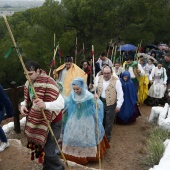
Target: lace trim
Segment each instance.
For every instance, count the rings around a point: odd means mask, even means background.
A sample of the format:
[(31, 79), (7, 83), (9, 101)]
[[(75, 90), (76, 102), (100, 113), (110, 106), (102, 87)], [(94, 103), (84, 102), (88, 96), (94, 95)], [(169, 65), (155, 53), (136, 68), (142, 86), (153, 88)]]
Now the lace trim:
[(62, 148), (63, 153), (73, 156), (78, 157), (96, 157), (97, 152), (97, 148), (96, 146), (94, 147), (82, 148), (75, 146), (77, 147), (73, 146), (69, 146), (64, 144), (63, 143)]

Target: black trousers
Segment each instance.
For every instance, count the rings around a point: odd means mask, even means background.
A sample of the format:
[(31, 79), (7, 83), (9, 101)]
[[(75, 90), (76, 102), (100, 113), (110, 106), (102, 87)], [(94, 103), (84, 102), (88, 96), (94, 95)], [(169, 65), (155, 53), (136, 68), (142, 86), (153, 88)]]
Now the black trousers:
[(106, 104), (106, 99), (102, 98), (100, 98), (104, 105), (104, 115), (103, 124), (105, 131), (106, 136), (109, 142), (110, 142), (111, 134), (113, 126), (114, 120), (116, 115), (115, 111), (116, 105), (116, 103), (112, 105), (108, 106)]
[[(55, 153), (56, 145), (56, 144), (50, 132), (49, 132), (48, 136), (47, 141), (44, 148), (45, 155), (44, 159), (43, 168), (42, 170), (63, 170), (65, 169), (63, 165), (58, 157), (56, 151)], [(51, 127), (57, 140), (59, 139), (61, 130), (62, 121), (58, 122), (57, 122), (53, 124), (51, 124)]]

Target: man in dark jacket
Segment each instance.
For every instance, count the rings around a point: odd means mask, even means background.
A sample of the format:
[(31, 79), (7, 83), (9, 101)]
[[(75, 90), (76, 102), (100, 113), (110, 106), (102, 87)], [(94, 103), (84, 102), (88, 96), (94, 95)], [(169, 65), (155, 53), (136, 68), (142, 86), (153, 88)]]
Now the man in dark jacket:
[[(9, 98), (5, 92), (2, 86), (0, 84), (0, 124), (2, 121), (4, 116), (5, 110), (7, 115), (7, 116), (9, 119), (13, 116), (14, 110), (11, 102)], [(0, 147), (0, 152), (4, 151), (6, 147), (7, 148), (9, 145), (9, 143), (5, 134), (1, 126), (0, 127), (0, 138), (1, 142)]]
[(167, 89), (170, 89), (170, 53), (167, 53), (165, 56), (164, 60), (162, 62), (162, 66), (166, 69), (167, 77), (168, 78), (167, 81)]

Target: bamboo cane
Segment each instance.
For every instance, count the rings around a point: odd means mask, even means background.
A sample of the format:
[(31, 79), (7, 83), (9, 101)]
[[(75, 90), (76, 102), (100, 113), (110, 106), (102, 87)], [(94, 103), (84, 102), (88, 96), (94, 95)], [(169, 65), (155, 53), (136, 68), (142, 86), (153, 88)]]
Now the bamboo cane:
[(114, 53), (115, 47), (112, 48), (111, 56), (111, 60), (113, 64), (114, 67), (114, 65), (113, 57)]
[(55, 43), (55, 39), (56, 37), (54, 32), (54, 55), (55, 53), (55, 47), (56, 47)]
[(85, 51), (84, 42), (83, 44), (83, 56), (85, 60)]
[(117, 46), (115, 46), (114, 55), (114, 64), (116, 59), (116, 54)]
[(141, 48), (142, 42), (142, 38), (141, 40), (139, 48), (140, 46)]
[[(98, 127), (99, 129), (98, 124), (98, 106), (97, 99), (95, 99), (96, 109), (96, 126), (97, 130), (98, 144), (98, 148), (99, 162), (99, 169), (101, 169), (101, 160), (100, 149), (100, 145), (99, 132)], [(93, 64), (93, 68), (94, 82), (94, 94), (96, 94), (96, 89), (95, 74), (95, 69), (94, 54), (94, 45), (92, 45), (92, 54)]]
[(122, 66), (122, 62), (121, 49), (121, 45), (120, 48), (120, 62)]
[[(91, 74), (93, 74), (91, 70), (90, 77), (90, 84), (93, 84), (93, 75)], [(93, 60), (91, 58), (91, 65), (92, 67)]]
[[(15, 40), (10, 27), (8, 22), (6, 16), (3, 16), (4, 20), (8, 30), (13, 43), (17, 53), (22, 66), (25, 74), (26, 74), (26, 78), (27, 78), (32, 89), (36, 99), (37, 97), (38, 99), (38, 97), (36, 93), (33, 85), (28, 74), (28, 72), (23, 61), (21, 53), (20, 53)], [(50, 132), (60, 152), (63, 158), (68, 170), (70, 170), (69, 166), (66, 159), (65, 160), (64, 154), (63, 154), (59, 145), (54, 135), (53, 130), (52, 130), (50, 125), (47, 119), (43, 109), (41, 109), (44, 119), (46, 122), (48, 126)]]
[(136, 53), (135, 54), (137, 62), (138, 62), (138, 58), (137, 55), (140, 44), (139, 43), (136, 49)]
[[(54, 50), (54, 53), (53, 60), (55, 60), (55, 58), (59, 44), (58, 42), (58, 44)], [(50, 67), (49, 75), (50, 77), (51, 73), (52, 67), (51, 69)]]
[(110, 45), (107, 51), (107, 59), (109, 57)]
[[(61, 66), (61, 55), (60, 53), (59, 56), (60, 64)], [(60, 48), (59, 45), (59, 41), (58, 43), (58, 48), (56, 49)], [(61, 53), (61, 51), (59, 52)]]

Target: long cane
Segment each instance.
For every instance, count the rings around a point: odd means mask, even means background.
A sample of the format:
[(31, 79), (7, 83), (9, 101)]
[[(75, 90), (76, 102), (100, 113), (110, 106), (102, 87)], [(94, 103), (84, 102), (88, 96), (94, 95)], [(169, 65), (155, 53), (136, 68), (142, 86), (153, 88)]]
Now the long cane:
[[(6, 16), (3, 16), (4, 20), (10, 35), (15, 48), (21, 63), (23, 68), (24, 72), (25, 73), (31, 87), (35, 96), (35, 98), (39, 98), (38, 97), (36, 93), (33, 85), (31, 81), (26, 68), (22, 58), (21, 53), (20, 53), (15, 40), (10, 27), (7, 20)], [(52, 130), (48, 120), (47, 119), (43, 109), (41, 109), (41, 111), (43, 115), (44, 119), (46, 122), (50, 132), (60, 152), (63, 158), (68, 170), (70, 170), (69, 166), (66, 159), (65, 160), (64, 154), (63, 154), (59, 145), (57, 141), (57, 140), (54, 135), (53, 130)]]
[(75, 51), (75, 65), (77, 61), (77, 36), (76, 38), (76, 42), (75, 46), (76, 44)]
[[(53, 60), (55, 60), (55, 57), (59, 46), (59, 42), (58, 44), (54, 50), (54, 53)], [(49, 75), (50, 77), (51, 73), (52, 67), (51, 69), (50, 67)]]
[[(96, 108), (96, 126), (97, 130), (98, 144), (98, 148), (99, 162), (99, 169), (101, 169), (101, 163), (100, 148), (100, 141), (99, 136), (99, 132), (98, 128), (99, 130), (98, 123), (98, 105), (97, 100), (95, 100)], [(95, 70), (94, 55), (94, 45), (92, 45), (92, 52), (93, 64), (93, 68), (94, 82), (94, 94), (96, 94), (96, 90), (95, 77)]]

